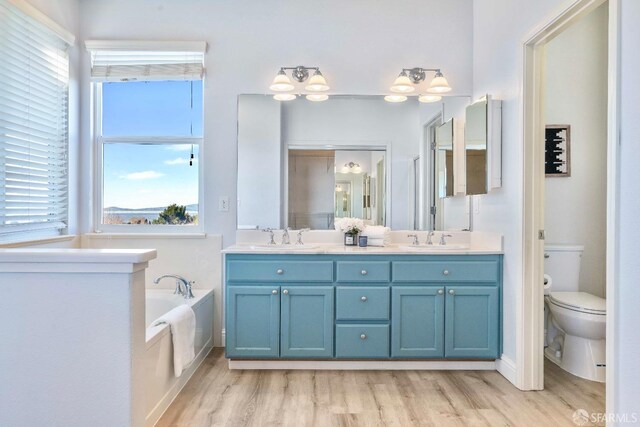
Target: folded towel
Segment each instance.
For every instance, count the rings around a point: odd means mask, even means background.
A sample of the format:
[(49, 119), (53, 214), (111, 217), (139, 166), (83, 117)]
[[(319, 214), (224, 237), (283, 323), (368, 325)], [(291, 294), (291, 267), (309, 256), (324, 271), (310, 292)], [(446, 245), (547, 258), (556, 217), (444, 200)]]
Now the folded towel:
[(183, 304), (173, 309), (157, 319), (152, 324), (152, 326), (163, 324), (168, 324), (171, 330), (173, 346), (173, 357), (174, 373), (176, 377), (179, 377), (184, 369), (192, 362), (195, 357), (195, 332), (196, 320), (194, 311), (189, 305)]
[(386, 246), (387, 242), (386, 243), (385, 239), (380, 238), (374, 239), (368, 238), (367, 245), (368, 246), (377, 246), (381, 247)]
[(385, 240), (389, 239), (391, 230), (389, 227), (381, 226), (366, 226), (361, 234), (369, 237), (369, 239), (385, 239)]

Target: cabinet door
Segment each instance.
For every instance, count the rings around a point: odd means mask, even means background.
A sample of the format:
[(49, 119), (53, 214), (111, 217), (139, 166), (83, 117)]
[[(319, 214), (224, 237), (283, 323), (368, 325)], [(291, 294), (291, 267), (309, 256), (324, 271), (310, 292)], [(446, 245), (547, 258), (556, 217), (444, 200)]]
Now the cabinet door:
[(410, 287), (392, 287), (392, 336), (391, 353), (392, 357), (423, 358), (440, 358), (444, 356), (444, 286), (414, 286)]
[(264, 286), (232, 286), (227, 288), (226, 344), (226, 357), (279, 357), (280, 312), (280, 287)]
[(331, 358), (333, 356), (334, 292), (333, 287), (315, 286), (282, 286), (281, 309), (281, 357)]
[(494, 359), (498, 357), (499, 316), (498, 297), (498, 288), (483, 286), (449, 286), (446, 291), (445, 350), (445, 357), (462, 358), (489, 358)]

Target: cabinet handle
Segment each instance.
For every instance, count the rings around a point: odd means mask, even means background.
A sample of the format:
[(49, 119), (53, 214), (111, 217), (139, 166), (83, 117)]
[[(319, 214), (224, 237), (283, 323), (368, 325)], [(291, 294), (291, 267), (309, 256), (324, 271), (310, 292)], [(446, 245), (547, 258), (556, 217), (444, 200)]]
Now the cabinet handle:
[(363, 334), (360, 335), (360, 339), (362, 340), (366, 340), (367, 339), (367, 335), (363, 333)]
[(443, 295), (444, 294), (444, 290), (443, 289), (440, 289), (436, 292), (440, 295)]
[(284, 270), (282, 269), (277, 269), (276, 272), (278, 275), (282, 275), (284, 272)]
[(362, 302), (367, 302), (368, 300), (369, 299), (365, 296), (362, 296), (361, 299)]
[(286, 289), (281, 292), (285, 295), (288, 295), (289, 293), (290, 292)]
[(455, 291), (452, 289), (450, 289), (449, 292), (450, 295), (455, 295)]
[(449, 274), (449, 270), (444, 269), (446, 270), (443, 271), (443, 275), (446, 276), (450, 275)]
[(361, 276), (362, 274), (363, 276), (368, 274), (367, 270), (362, 270), (361, 272)]
[(278, 293), (278, 290), (274, 289), (273, 291), (272, 289), (272, 294), (275, 295), (279, 294)]

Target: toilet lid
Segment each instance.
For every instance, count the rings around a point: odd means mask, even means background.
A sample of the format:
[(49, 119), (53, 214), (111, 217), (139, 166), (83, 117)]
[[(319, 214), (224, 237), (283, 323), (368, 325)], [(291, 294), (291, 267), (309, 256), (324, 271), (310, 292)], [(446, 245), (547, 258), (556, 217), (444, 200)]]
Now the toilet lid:
[(606, 300), (604, 299), (585, 292), (551, 292), (549, 296), (552, 302), (570, 309), (585, 312), (601, 314), (605, 314), (606, 310)]

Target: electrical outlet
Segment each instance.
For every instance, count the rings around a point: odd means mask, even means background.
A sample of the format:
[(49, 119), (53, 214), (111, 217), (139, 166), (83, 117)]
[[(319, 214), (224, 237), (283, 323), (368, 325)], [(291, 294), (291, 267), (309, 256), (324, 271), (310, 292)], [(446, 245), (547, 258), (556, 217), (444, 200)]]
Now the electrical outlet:
[(229, 197), (227, 196), (220, 196), (219, 201), (219, 211), (222, 212), (228, 212), (229, 210)]

